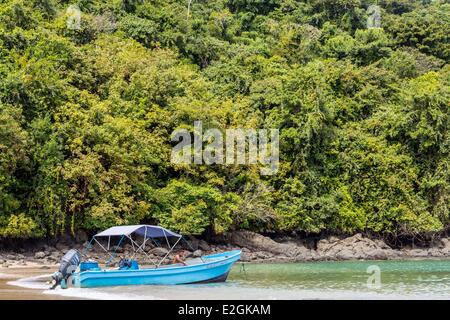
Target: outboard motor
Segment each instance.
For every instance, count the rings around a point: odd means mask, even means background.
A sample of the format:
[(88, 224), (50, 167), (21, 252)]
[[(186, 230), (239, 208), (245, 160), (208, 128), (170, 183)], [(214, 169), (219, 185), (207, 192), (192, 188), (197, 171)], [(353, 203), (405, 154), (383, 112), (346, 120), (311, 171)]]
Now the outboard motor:
[(79, 252), (75, 249), (71, 249), (62, 257), (60, 265), (59, 270), (52, 275), (53, 283), (52, 289), (56, 288), (56, 286), (60, 285), (63, 280), (67, 281), (67, 280), (72, 273), (74, 273), (81, 261), (81, 256)]

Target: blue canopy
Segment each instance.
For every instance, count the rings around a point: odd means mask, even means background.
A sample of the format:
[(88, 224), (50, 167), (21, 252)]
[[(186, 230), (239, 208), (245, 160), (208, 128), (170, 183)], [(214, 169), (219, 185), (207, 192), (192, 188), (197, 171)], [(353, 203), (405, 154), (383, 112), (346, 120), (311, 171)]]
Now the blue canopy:
[(130, 234), (135, 233), (146, 238), (171, 237), (176, 237), (180, 238), (181, 235), (159, 226), (147, 225), (129, 225), (127, 226), (118, 226), (112, 227), (101, 232), (95, 235), (95, 237), (123, 236), (129, 236)]

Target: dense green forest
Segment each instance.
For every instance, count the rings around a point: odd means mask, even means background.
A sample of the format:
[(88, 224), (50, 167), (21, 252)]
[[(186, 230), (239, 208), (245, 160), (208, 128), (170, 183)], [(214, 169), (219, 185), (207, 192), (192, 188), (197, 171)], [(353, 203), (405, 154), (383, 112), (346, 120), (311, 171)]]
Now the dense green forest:
[[(218, 234), (237, 229), (270, 232), (296, 231), (308, 234), (332, 233), (347, 234), (362, 232), (395, 237), (442, 232), (450, 226), (450, 40), (450, 4), (442, 0), (118, 0), (0, 0), (0, 237), (19, 238), (51, 236), (82, 230), (91, 231), (119, 224), (157, 223), (186, 234)], [(278, 128), (280, 132), (280, 167), (277, 175), (261, 176), (258, 166), (176, 165), (170, 161), (172, 147), (171, 134), (177, 128), (192, 128), (195, 120), (202, 120), (205, 128)], [(373, 4), (381, 8), (381, 27), (367, 28)], [(73, 12), (66, 10), (75, 3), (81, 9), (80, 27), (68, 27)]]

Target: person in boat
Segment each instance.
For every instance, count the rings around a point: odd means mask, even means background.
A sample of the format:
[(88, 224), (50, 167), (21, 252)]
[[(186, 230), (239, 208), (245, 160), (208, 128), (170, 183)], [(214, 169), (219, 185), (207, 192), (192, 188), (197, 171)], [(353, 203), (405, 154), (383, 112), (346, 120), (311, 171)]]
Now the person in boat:
[(184, 251), (183, 250), (179, 250), (174, 256), (172, 263), (175, 264), (180, 263), (184, 265), (184, 266), (188, 266), (187, 265), (184, 260), (185, 260), (184, 253)]

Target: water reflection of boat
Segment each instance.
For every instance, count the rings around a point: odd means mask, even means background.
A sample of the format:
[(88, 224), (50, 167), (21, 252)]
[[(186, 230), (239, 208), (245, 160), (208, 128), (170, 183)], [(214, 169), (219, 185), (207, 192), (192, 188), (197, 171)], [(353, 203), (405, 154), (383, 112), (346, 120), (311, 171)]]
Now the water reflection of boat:
[[(185, 264), (177, 263), (165, 265), (162, 264), (167, 258), (183, 237), (174, 232), (159, 226), (147, 225), (132, 225), (130, 226), (116, 226), (103, 231), (94, 236), (86, 248), (85, 252), (81, 254), (77, 251), (72, 249), (63, 257), (59, 271), (53, 275), (54, 286), (60, 285), (64, 288), (72, 285), (76, 287), (96, 287), (130, 285), (165, 285), (220, 282), (225, 281), (232, 266), (240, 257), (241, 251), (237, 250), (208, 255), (186, 260)], [(134, 253), (130, 259), (121, 259), (118, 268), (100, 268), (98, 262), (93, 260), (81, 261), (87, 250), (91, 249), (93, 245), (97, 244), (111, 256), (106, 265), (110, 265), (118, 248), (127, 240), (131, 243)], [(158, 245), (160, 240), (164, 240), (169, 249), (159, 262), (149, 267), (141, 268), (134, 258), (139, 251), (148, 256), (145, 247), (148, 241)], [(111, 242), (114, 238), (119, 240), (114, 252), (110, 254)], [(99, 239), (107, 239), (107, 244), (102, 244)], [(142, 239), (142, 243), (138, 243), (138, 238)], [(173, 246), (170, 241), (174, 242)]]

